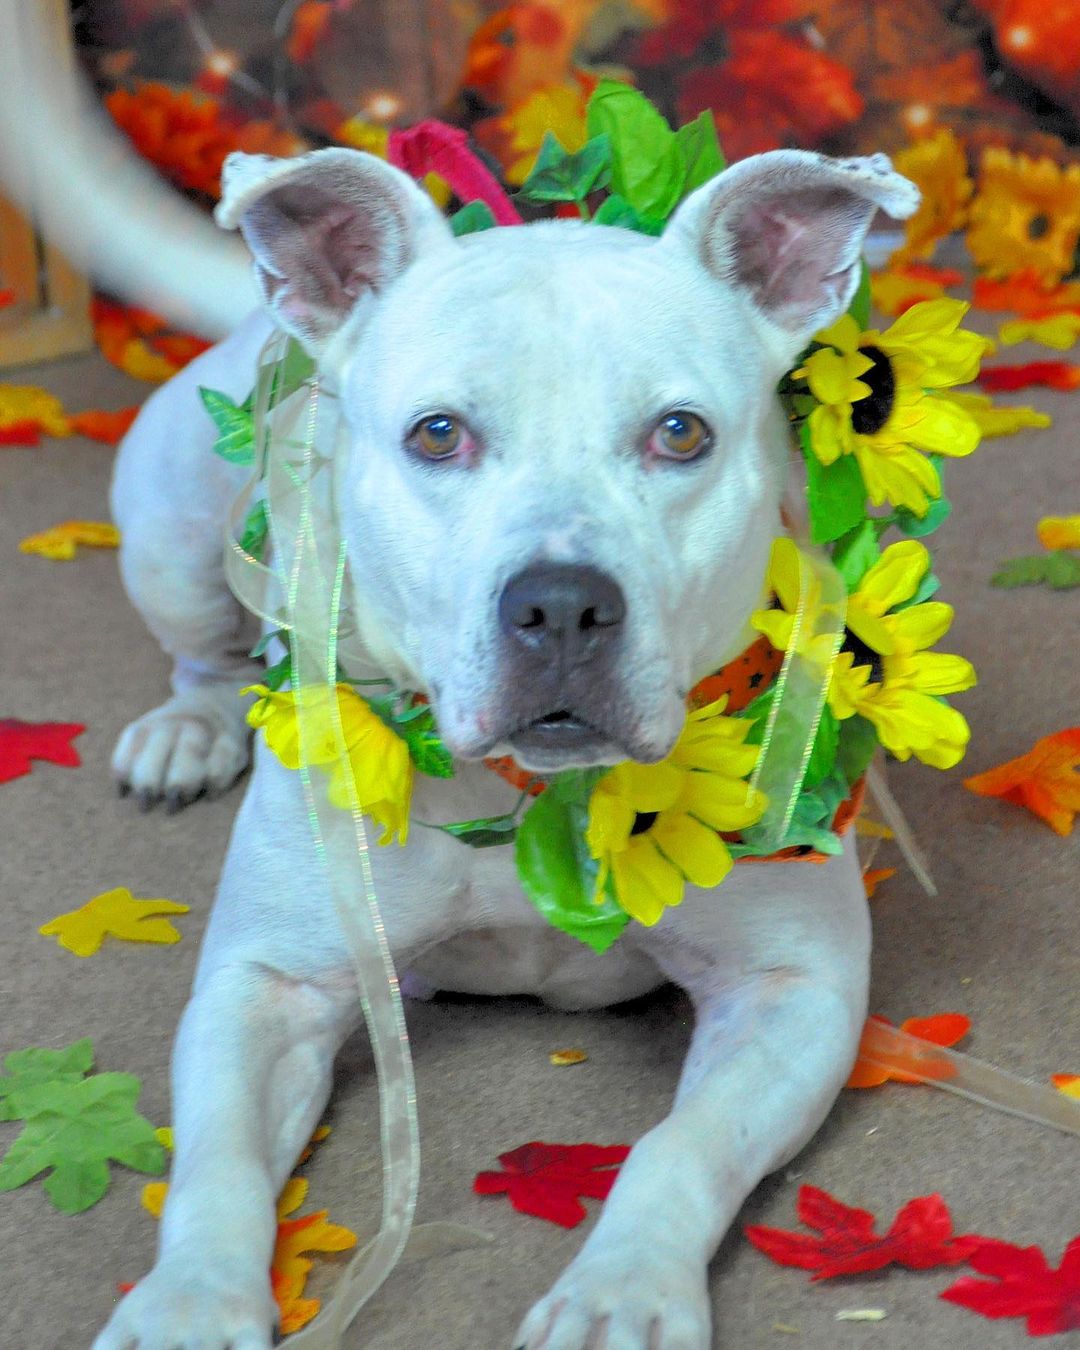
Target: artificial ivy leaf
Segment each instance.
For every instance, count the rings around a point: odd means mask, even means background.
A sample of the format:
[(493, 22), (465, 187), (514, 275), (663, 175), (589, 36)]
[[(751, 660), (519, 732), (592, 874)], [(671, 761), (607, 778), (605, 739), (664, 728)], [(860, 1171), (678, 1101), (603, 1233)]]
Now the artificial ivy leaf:
[(254, 428), (250, 400), (239, 406), (224, 393), (200, 386), (199, 393), (204, 406), (218, 429), (219, 435), (213, 446), (213, 451), (227, 461), (239, 465), (251, 465), (254, 461)]
[(638, 212), (666, 219), (682, 195), (686, 171), (683, 155), (675, 136), (661, 114), (638, 90), (618, 81), (601, 80), (591, 95), (586, 111), (586, 123), (590, 138), (606, 133), (610, 136), (612, 157), (611, 180), (614, 190)]
[(612, 158), (612, 145), (609, 136), (604, 133), (593, 135), (581, 150), (573, 153), (567, 152), (550, 130), (545, 136), (532, 171), (520, 190), (520, 195), (534, 202), (583, 202), (593, 191), (606, 186), (610, 178)]
[(725, 169), (726, 162), (718, 140), (713, 113), (706, 109), (693, 121), (679, 128), (675, 134), (677, 144), (683, 159), (685, 174), (682, 190), (683, 197), (710, 180)]
[(1042, 555), (1018, 557), (1002, 563), (998, 571), (992, 576), (990, 584), (1000, 588), (1010, 588), (1027, 585), (1046, 584), (1055, 589), (1067, 589), (1080, 586), (1080, 551), (1059, 550)]
[[(295, 339), (290, 339), (283, 357), (274, 372), (271, 385), (271, 402), (280, 402), (295, 392), (315, 374), (315, 362)], [(251, 402), (250, 395), (245, 405)]]
[(871, 304), (870, 272), (865, 258), (860, 260), (860, 280), (854, 296), (847, 310), (856, 321), (861, 329), (865, 329), (869, 324)]
[(939, 578), (931, 571), (924, 575), (915, 592), (909, 599), (894, 606), (893, 612), (898, 612), (916, 605), (921, 604), (933, 597), (940, 588), (941, 583)]
[(664, 221), (658, 218), (640, 214), (619, 194), (613, 193), (605, 199), (593, 216), (593, 223), (630, 229), (651, 236), (659, 236), (664, 230)]
[(879, 535), (875, 520), (867, 519), (836, 541), (832, 551), (832, 562), (845, 581), (849, 592), (854, 592), (863, 576), (877, 561), (880, 555), (878, 544)]
[(287, 654), (280, 661), (268, 667), (263, 674), (261, 682), (269, 689), (275, 692), (291, 679), (291, 654)]
[(497, 222), (488, 204), (478, 200), (467, 203), (449, 217), (449, 224), (455, 237), (486, 230), (495, 227)]
[(269, 631), (261, 637), (249, 653), (250, 658), (257, 658), (264, 655), (272, 641), (280, 638), (288, 647), (289, 639), (287, 630), (278, 629)]
[(893, 522), (900, 531), (910, 537), (925, 537), (937, 530), (951, 514), (952, 508), (951, 502), (946, 498), (940, 496), (930, 502), (927, 512), (923, 517), (919, 517), (905, 507), (898, 507), (893, 514)]
[(104, 1073), (73, 1081), (46, 1081), (19, 1093), (26, 1125), (0, 1163), (0, 1191), (16, 1189), (48, 1169), (53, 1169), (45, 1184), (46, 1193), (57, 1208), (71, 1214), (87, 1209), (102, 1197), (109, 1184), (109, 1160), (113, 1160), (140, 1171), (159, 1174), (165, 1170), (165, 1150), (155, 1137), (153, 1126), (134, 1109), (142, 1085), (132, 1074)]
[(853, 456), (843, 455), (827, 467), (819, 461), (810, 446), (808, 425), (804, 423), (800, 431), (807, 469), (807, 495), (812, 541), (821, 545), (840, 538), (862, 523), (866, 509), (866, 490), (858, 464)]
[(393, 719), (393, 728), (406, 744), (415, 767), (427, 775), (443, 779), (454, 778), (453, 758), (438, 734), (431, 709), (425, 705), (418, 705), (418, 708), (410, 709), (403, 715)]
[(865, 773), (878, 746), (877, 734), (872, 722), (857, 714), (841, 722), (836, 764), (849, 788)]
[(582, 802), (563, 800), (550, 788), (537, 797), (519, 825), (515, 842), (516, 866), (525, 894), (549, 923), (590, 946), (594, 951), (603, 952), (613, 943), (628, 922), (628, 914), (607, 894), (598, 905), (594, 899), (598, 865), (583, 842), (587, 808)]
[(517, 826), (514, 815), (507, 815), (475, 819), (437, 827), (472, 847), (483, 848), (513, 843)]
[(4, 1060), (5, 1075), (0, 1076), (0, 1120), (14, 1120), (24, 1116), (25, 1108), (20, 1094), (23, 1090), (48, 1082), (79, 1081), (93, 1065), (93, 1046), (90, 1038), (83, 1038), (60, 1050), (33, 1047), (10, 1053)]
[(269, 529), (269, 522), (266, 499), (261, 499), (250, 508), (246, 518), (239, 542), (241, 548), (251, 556), (258, 560), (262, 560)]
[(824, 705), (803, 782), (804, 789), (815, 788), (833, 773), (837, 756), (839, 736), (839, 722), (829, 707)]

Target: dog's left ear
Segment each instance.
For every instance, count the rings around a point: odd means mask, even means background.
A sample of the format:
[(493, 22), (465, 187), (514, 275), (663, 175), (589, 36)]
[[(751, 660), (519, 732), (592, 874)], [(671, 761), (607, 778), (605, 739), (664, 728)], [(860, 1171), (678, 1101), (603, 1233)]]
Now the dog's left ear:
[(257, 280), (278, 324), (298, 338), (316, 358), (357, 306), (391, 282), (426, 248), (454, 242), (451, 230), (433, 202), (408, 176), (371, 154), (344, 148), (331, 148), (288, 159), (234, 153), (224, 161), (222, 197), (214, 216), (225, 229), (239, 227), (252, 253)]
[(675, 214), (661, 241), (676, 247), (689, 245), (712, 274), (744, 290), (776, 329), (779, 342), (794, 358), (815, 332), (828, 325), (846, 309), (858, 285), (862, 244), (873, 216), (880, 207), (898, 220), (912, 215), (919, 203), (917, 187), (894, 171), (885, 154), (837, 161), (806, 151), (782, 150), (754, 156), (736, 163), (692, 194)]

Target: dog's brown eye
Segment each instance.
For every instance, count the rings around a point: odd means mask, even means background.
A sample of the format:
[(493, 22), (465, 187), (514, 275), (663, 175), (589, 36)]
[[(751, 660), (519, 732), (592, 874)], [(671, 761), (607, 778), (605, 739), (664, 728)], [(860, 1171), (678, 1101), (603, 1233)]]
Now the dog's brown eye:
[(708, 429), (701, 418), (689, 411), (673, 411), (663, 418), (653, 434), (651, 446), (656, 452), (668, 458), (681, 459), (690, 459), (702, 452), (708, 445), (710, 438)]
[(442, 413), (422, 420), (414, 431), (411, 438), (416, 447), (425, 457), (435, 460), (446, 458), (456, 453), (461, 445), (463, 437), (462, 427), (456, 418)]

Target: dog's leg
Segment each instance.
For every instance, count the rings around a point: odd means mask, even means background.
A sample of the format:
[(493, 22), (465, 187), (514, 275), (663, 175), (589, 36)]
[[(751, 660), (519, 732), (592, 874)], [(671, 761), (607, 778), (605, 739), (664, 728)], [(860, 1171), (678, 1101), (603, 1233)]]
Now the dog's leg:
[(113, 515), (121, 529), (121, 572), (127, 592), (165, 652), (173, 658), (173, 698), (136, 720), (121, 734), (113, 758), (113, 773), (122, 791), (133, 790), (144, 809), (163, 797), (174, 810), (203, 793), (227, 789), (247, 764), (249, 740), (239, 688), (257, 679), (260, 667), (247, 656), (255, 630), (227, 589), (223, 566), (223, 528), (228, 508), (249, 471), (226, 463), (212, 452), (216, 431), (198, 398), (198, 385), (221, 390), (242, 401), (254, 379), (256, 355), (269, 327), (263, 316), (256, 316), (235, 335), (197, 360), (148, 401), (121, 447), (112, 486)]
[[(695, 1001), (696, 1027), (672, 1113), (635, 1145), (583, 1249), (546, 1297), (528, 1314), (513, 1345), (538, 1350), (705, 1350), (711, 1344), (707, 1264), (746, 1197), (764, 1175), (781, 1166), (805, 1145), (824, 1119), (854, 1060), (866, 1008), (869, 940), (867, 912), (852, 850), (824, 866), (760, 868), (772, 876), (728, 881), (722, 894), (705, 897), (712, 911), (703, 924), (704, 945), (687, 931), (699, 917), (669, 911), (642, 944)], [(785, 900), (767, 896), (765, 886), (784, 885), (786, 869), (794, 892)]]

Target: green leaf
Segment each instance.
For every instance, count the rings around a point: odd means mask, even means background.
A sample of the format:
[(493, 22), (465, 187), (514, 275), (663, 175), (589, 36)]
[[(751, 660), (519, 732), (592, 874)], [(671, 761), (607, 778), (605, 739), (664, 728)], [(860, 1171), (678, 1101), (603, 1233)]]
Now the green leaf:
[(282, 659), (273, 665), (269, 666), (263, 674), (261, 681), (270, 691), (276, 691), (282, 688), (291, 678), (291, 654), (287, 653)]
[(479, 200), (466, 203), (450, 217), (448, 222), (455, 237), (459, 237), (493, 228), (497, 223), (493, 213), (487, 204)]
[(612, 159), (611, 178), (613, 189), (641, 214), (666, 219), (682, 196), (686, 170), (682, 152), (675, 135), (662, 116), (643, 94), (625, 83), (602, 79), (591, 95), (587, 108), (586, 123), (590, 138), (606, 133), (610, 138)]
[(867, 518), (835, 542), (832, 552), (832, 562), (843, 578), (850, 593), (856, 589), (859, 582), (880, 556), (878, 544), (879, 534), (874, 521)]
[(227, 461), (239, 465), (250, 465), (254, 463), (254, 427), (250, 404), (238, 405), (222, 392), (200, 386), (199, 393), (204, 406), (214, 422), (219, 434), (213, 446), (214, 452)]
[(603, 225), (626, 228), (654, 237), (663, 233), (664, 221), (655, 217), (641, 215), (621, 196), (613, 193), (605, 199), (593, 216), (593, 223)]
[(876, 731), (872, 723), (857, 714), (841, 722), (836, 764), (849, 789), (865, 772), (879, 744)]
[(153, 1126), (134, 1109), (142, 1085), (133, 1075), (121, 1073), (103, 1073), (72, 1081), (41, 1082), (20, 1092), (26, 1124), (0, 1163), (0, 1191), (17, 1188), (50, 1168), (54, 1171), (44, 1187), (56, 1207), (67, 1213), (79, 1213), (98, 1201), (109, 1185), (108, 1163), (111, 1159), (144, 1172), (159, 1174), (165, 1170), (165, 1150), (154, 1136)]
[(679, 128), (675, 134), (677, 144), (683, 159), (685, 174), (682, 189), (683, 197), (712, 179), (726, 168), (726, 162), (718, 140), (713, 113), (706, 109), (693, 121)]
[[(271, 402), (280, 402), (295, 392), (315, 374), (315, 362), (301, 346), (295, 338), (290, 338), (284, 355), (273, 376), (271, 387)], [(250, 394), (244, 406), (250, 406), (253, 402)]]
[(435, 727), (434, 716), (429, 706), (419, 705), (419, 712), (415, 707), (392, 719), (393, 729), (406, 743), (411, 759), (418, 770), (430, 776), (443, 779), (453, 778), (455, 773), (452, 756), (441, 739)]
[(249, 653), (250, 658), (256, 658), (264, 656), (270, 644), (275, 638), (280, 638), (287, 647), (289, 643), (288, 630), (276, 629), (268, 632), (261, 637)]
[(917, 538), (928, 536), (940, 527), (952, 512), (951, 502), (946, 497), (938, 497), (930, 502), (926, 514), (921, 518), (907, 508), (897, 507), (894, 513), (894, 523), (899, 530), (906, 535)]
[(483, 848), (508, 844), (514, 841), (518, 824), (513, 814), (475, 819), (436, 827), (474, 848)]
[(834, 771), (837, 756), (840, 723), (827, 705), (824, 706), (803, 783), (804, 790), (814, 788), (826, 780)]
[(858, 464), (853, 456), (843, 455), (830, 465), (822, 465), (809, 445), (809, 429), (805, 423), (800, 431), (807, 468), (807, 493), (812, 541), (821, 545), (840, 538), (861, 524), (866, 515), (866, 490)]
[(1069, 550), (1058, 550), (1042, 555), (1019, 557), (1003, 562), (996, 573), (992, 576), (990, 584), (1000, 588), (1010, 588), (1027, 585), (1046, 584), (1055, 589), (1069, 589), (1080, 586), (1080, 552)]
[(43, 1083), (77, 1081), (83, 1078), (93, 1065), (93, 1046), (90, 1038), (82, 1038), (64, 1049), (32, 1048), (10, 1053), (3, 1062), (8, 1074), (0, 1077), (0, 1120), (15, 1120), (24, 1115), (22, 1093)]
[(594, 191), (607, 185), (610, 178), (612, 151), (611, 139), (605, 134), (593, 135), (581, 150), (574, 153), (567, 152), (550, 130), (545, 136), (532, 171), (517, 194), (535, 202), (582, 202)]
[(870, 271), (865, 259), (860, 259), (860, 279), (855, 293), (849, 306), (848, 311), (856, 321), (861, 329), (865, 329), (869, 325), (871, 304)]
[(609, 769), (601, 767), (585, 769), (564, 771), (551, 776), (548, 789), (554, 799), (566, 803), (587, 805), (591, 793), (597, 782), (606, 775)]
[(551, 924), (602, 953), (615, 941), (628, 921), (628, 914), (607, 894), (598, 905), (594, 899), (598, 865), (588, 852), (584, 839), (587, 809), (584, 803), (562, 800), (549, 788), (534, 801), (519, 825), (515, 843), (515, 854), (519, 878), (528, 899)]
[(941, 583), (939, 578), (931, 571), (924, 575), (915, 592), (909, 599), (894, 606), (892, 612), (899, 612), (925, 602), (933, 597), (940, 588)]
[(248, 512), (239, 541), (240, 547), (250, 555), (258, 560), (263, 560), (264, 550), (269, 530), (269, 522), (266, 499), (259, 499)]

